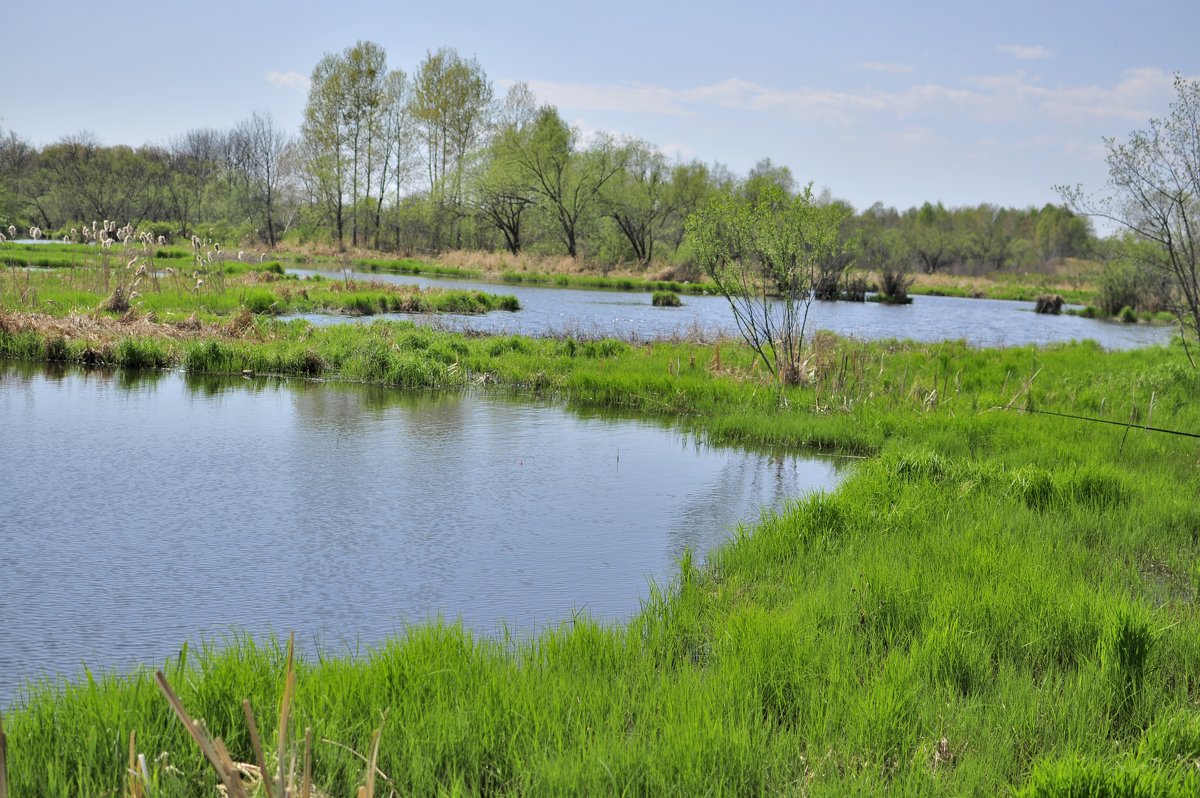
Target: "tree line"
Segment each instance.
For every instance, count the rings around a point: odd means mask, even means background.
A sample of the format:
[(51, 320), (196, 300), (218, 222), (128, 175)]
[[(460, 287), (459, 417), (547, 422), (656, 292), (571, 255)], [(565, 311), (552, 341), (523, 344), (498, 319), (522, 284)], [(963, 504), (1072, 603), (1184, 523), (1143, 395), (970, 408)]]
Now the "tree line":
[[(267, 113), (254, 113), (229, 130), (193, 129), (164, 144), (105, 146), (85, 131), (38, 149), (11, 132), (0, 137), (0, 227), (36, 225), (54, 236), (101, 218), (134, 224), (174, 238), (198, 234), (226, 240), (251, 238), (272, 246), (283, 239), (418, 254), (456, 249), (563, 254), (601, 264), (673, 264), (686, 272), (694, 260), (685, 232), (685, 221), (712, 197), (725, 193), (752, 199), (770, 185), (793, 197), (799, 192), (790, 170), (764, 159), (742, 177), (720, 164), (672, 159), (650, 142), (598, 133), (585, 136), (551, 105), (539, 104), (525, 83), (516, 83), (500, 94), (478, 61), (446, 47), (429, 53), (411, 72), (389, 67), (384, 47), (361, 41), (341, 52), (325, 55), (313, 69), (302, 129), (287, 132)], [(825, 191), (815, 201), (845, 207), (841, 235), (854, 242), (858, 259), (896, 258), (926, 272), (976, 272), (1037, 267), (1051, 260), (1089, 255), (1096, 241), (1087, 219), (1056, 205), (1016, 210), (988, 204), (950, 209), (931, 203), (902, 211), (877, 204), (858, 212)]]

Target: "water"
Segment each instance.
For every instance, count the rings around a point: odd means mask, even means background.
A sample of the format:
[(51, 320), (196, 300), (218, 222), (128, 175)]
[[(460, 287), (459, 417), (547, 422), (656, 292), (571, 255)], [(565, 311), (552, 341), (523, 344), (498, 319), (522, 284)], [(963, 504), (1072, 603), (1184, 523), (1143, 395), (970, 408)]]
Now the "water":
[(839, 460), (699, 445), (659, 420), (605, 417), (474, 394), (416, 394), (387, 389), (286, 382), (198, 379), (173, 372), (137, 377), (0, 362), (0, 663), (0, 708), (13, 703), (24, 680), (42, 675), (76, 677), (82, 667), (128, 671), (140, 663), (159, 664), (184, 641), (242, 630), (258, 636), (295, 630), (307, 646), (337, 653), (381, 641), (407, 624), (442, 615), (489, 635), (502, 624), (522, 634), (584, 612), (607, 621), (628, 618), (648, 594), (649, 581), (668, 582), (685, 547), (704, 554), (727, 538), (732, 527), (805, 492), (835, 485)]
[[(405, 316), (422, 323), (494, 333), (536, 335), (578, 334), (640, 340), (658, 340), (693, 335), (738, 335), (728, 301), (718, 296), (682, 296), (683, 308), (654, 308), (648, 292), (620, 292), (491, 283), (376, 273), (350, 273), (350, 278), (484, 291), (517, 295), (522, 309), (516, 313), (491, 313), (484, 316)], [(1034, 314), (1032, 302), (916, 296), (910, 306), (891, 306), (874, 303), (814, 302), (811, 307), (808, 330), (824, 329), (861, 339), (964, 340), (974, 346), (999, 346), (1094, 340), (1106, 349), (1128, 349), (1168, 342), (1173, 331), (1170, 327), (1130, 325), (1066, 315), (1056, 316)], [(376, 319), (314, 314), (303, 316), (317, 324), (367, 322)], [(344, 273), (292, 269), (288, 272), (303, 276), (319, 274), (330, 279), (343, 279)]]

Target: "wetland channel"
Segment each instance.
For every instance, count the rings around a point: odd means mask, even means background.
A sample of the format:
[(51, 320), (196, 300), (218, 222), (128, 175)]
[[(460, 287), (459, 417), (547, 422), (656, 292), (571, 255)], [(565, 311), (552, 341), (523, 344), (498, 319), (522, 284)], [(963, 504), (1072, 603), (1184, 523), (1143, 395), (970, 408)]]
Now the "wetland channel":
[(408, 624), (444, 616), (482, 634), (529, 633), (582, 612), (612, 622), (630, 617), (648, 595), (651, 581), (666, 586), (687, 547), (701, 557), (730, 536), (732, 528), (807, 492), (832, 488), (846, 462), (814, 455), (707, 446), (673, 428), (670, 420), (581, 413), (560, 406), (476, 393), (442, 394), (295, 381), (199, 378), (176, 372), (130, 374), (0, 361), (0, 662), (0, 707), (10, 706), (30, 678), (79, 678), (84, 664), (94, 672), (158, 666), (183, 643), (243, 632), (259, 637), (296, 631), (306, 648), (335, 654), (382, 642)]

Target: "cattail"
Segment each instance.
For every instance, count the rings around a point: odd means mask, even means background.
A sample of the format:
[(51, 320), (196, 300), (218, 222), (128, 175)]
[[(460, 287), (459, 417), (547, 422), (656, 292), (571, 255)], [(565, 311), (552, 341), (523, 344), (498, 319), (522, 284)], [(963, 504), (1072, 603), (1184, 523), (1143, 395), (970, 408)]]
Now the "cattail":
[(11, 238), (15, 238), (17, 234), (17, 230), (15, 226), (10, 224), (8, 228), (9, 236)]
[(162, 246), (166, 244), (166, 240), (165, 236), (161, 235), (159, 235), (157, 240), (158, 244), (158, 245)]
[(0, 233), (0, 243), (2, 243), (7, 240), (6, 239), (5, 235), (2, 233)]
[(195, 288), (196, 287), (198, 289), (205, 284), (203, 279), (197, 279)]
[(242, 250), (239, 250), (237, 256), (237, 260), (242, 262), (244, 254)]

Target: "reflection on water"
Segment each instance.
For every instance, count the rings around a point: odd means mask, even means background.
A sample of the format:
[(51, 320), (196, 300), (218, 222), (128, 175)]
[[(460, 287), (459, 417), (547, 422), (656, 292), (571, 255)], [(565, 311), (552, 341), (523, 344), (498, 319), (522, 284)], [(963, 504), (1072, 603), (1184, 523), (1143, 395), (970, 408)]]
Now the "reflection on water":
[(293, 630), (333, 651), (379, 641), (406, 624), (441, 615), (490, 634), (502, 624), (524, 633), (584, 611), (602, 619), (623, 619), (636, 611), (652, 580), (667, 581), (686, 546), (707, 553), (736, 525), (807, 491), (830, 487), (838, 477), (831, 460), (699, 445), (659, 420), (604, 417), (472, 394), (409, 393), (388, 389), (158, 374), (146, 377), (0, 362), (0, 662), (0, 707), (14, 700), (18, 683), (41, 674), (74, 676), (84, 661), (92, 668), (130, 668), (141, 662), (159, 662), (185, 641), (241, 629), (257, 635)]
[[(738, 335), (727, 300), (718, 296), (685, 296), (680, 308), (653, 308), (650, 294), (475, 282), (377, 273), (351, 273), (352, 279), (357, 279), (480, 290), (517, 295), (522, 309), (516, 313), (493, 313), (482, 316), (426, 315), (404, 316), (420, 323), (492, 333), (542, 335), (570, 334), (640, 340), (658, 340), (689, 336)], [(891, 306), (874, 303), (814, 302), (810, 310), (808, 329), (824, 329), (861, 339), (910, 339), (920, 341), (964, 340), (975, 346), (1042, 344), (1091, 339), (1107, 349), (1127, 349), (1168, 342), (1172, 333), (1170, 328), (1116, 323), (1067, 315), (1057, 316), (1034, 314), (1032, 302), (916, 296), (910, 306)], [(373, 318), (312, 314), (302, 316), (317, 324), (369, 323)], [(306, 276), (320, 272), (293, 269), (288, 272)], [(319, 273), (331, 279), (341, 279), (342, 273)]]

